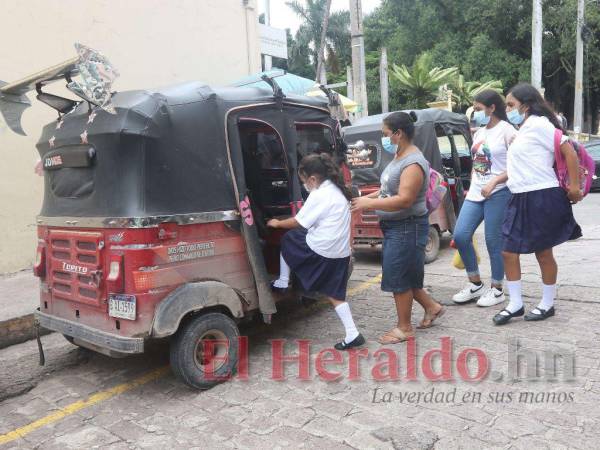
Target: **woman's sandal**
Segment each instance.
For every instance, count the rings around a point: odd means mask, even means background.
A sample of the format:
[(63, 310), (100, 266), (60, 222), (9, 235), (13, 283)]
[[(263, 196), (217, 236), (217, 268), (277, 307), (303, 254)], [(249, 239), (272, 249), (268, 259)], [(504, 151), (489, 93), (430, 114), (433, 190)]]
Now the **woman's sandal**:
[(383, 345), (394, 344), (400, 343), (405, 341), (414, 336), (414, 332), (406, 333), (400, 329), (396, 327), (396, 328), (390, 330), (378, 339), (378, 342)]
[(446, 311), (444, 307), (442, 306), (440, 310), (435, 314), (431, 315), (425, 314), (423, 319), (417, 327), (417, 329), (426, 329), (432, 327), (435, 320), (443, 316)]

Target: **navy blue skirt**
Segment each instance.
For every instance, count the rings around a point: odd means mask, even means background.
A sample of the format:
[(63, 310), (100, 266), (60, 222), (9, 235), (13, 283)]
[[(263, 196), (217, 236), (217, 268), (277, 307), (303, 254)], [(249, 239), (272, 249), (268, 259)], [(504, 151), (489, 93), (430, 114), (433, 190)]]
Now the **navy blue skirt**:
[(559, 187), (529, 192), (514, 194), (510, 198), (505, 215), (502, 228), (504, 251), (520, 254), (528, 254), (549, 249), (570, 240), (576, 239), (582, 236), (581, 228), (576, 222), (573, 215), (572, 206), (565, 191)]
[(350, 257), (340, 258), (326, 258), (314, 252), (308, 245), (306, 241), (307, 229), (297, 228), (287, 232), (283, 237), (281, 243), (281, 252), (284, 259), (300, 281), (304, 290), (308, 292), (318, 292), (341, 301), (345, 301), (346, 295)]

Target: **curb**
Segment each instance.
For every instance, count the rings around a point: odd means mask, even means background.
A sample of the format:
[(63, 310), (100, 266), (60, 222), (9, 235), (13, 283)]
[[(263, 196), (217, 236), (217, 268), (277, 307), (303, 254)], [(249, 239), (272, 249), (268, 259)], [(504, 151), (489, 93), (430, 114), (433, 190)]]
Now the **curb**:
[[(0, 349), (31, 340), (36, 338), (34, 326), (34, 313), (10, 319), (4, 321), (0, 321)], [(40, 335), (45, 335), (50, 333), (50, 330), (40, 328)]]

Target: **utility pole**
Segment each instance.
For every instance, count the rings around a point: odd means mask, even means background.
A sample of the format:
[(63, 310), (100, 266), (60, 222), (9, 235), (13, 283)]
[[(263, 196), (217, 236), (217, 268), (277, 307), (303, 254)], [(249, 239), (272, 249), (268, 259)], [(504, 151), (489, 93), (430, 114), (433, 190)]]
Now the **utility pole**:
[(362, 11), (361, 0), (349, 0), (350, 11), (351, 31), (352, 61), (353, 79), (354, 92), (353, 100), (360, 104), (361, 109), (357, 116), (360, 117), (368, 116), (368, 104), (366, 84), (366, 71), (364, 49), (363, 27), (362, 20)]
[(532, 49), (531, 72), (531, 84), (539, 90), (542, 88), (542, 45), (543, 25), (542, 0), (533, 0), (532, 23)]
[(387, 50), (384, 46), (381, 50), (380, 69), (380, 81), (381, 99), (381, 103), (382, 113), (386, 113), (389, 112), (389, 98), (388, 75), (388, 67)]
[(576, 38), (576, 57), (575, 80), (574, 117), (574, 126), (573, 128), (576, 134), (580, 133), (582, 129), (583, 113), (583, 46), (582, 31), (585, 19), (585, 0), (578, 0)]
[(350, 66), (346, 66), (347, 87), (347, 97), (352, 100), (354, 97), (354, 87), (352, 69)]
[[(265, 25), (269, 26), (271, 25), (270, 18), (270, 0), (265, 0)], [(265, 53), (264, 58), (264, 71), (268, 71), (272, 69), (272, 56), (270, 55), (266, 55)]]
[(324, 63), (325, 55), (326, 33), (327, 35), (328, 24), (332, 0), (327, 0), (325, 15), (324, 15), (321, 33), (316, 74), (316, 81), (320, 84), (327, 85), (326, 75), (326, 71)]

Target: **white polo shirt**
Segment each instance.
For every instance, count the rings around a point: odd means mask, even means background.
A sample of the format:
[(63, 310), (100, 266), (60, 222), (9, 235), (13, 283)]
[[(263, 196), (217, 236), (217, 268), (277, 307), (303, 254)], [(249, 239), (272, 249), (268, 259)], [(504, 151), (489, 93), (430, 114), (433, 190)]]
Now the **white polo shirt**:
[(329, 180), (324, 180), (317, 189), (311, 191), (304, 205), (295, 217), (296, 221), (309, 232), (306, 239), (308, 245), (313, 251), (321, 256), (333, 259), (351, 256), (350, 237), (350, 227), (351, 223), (350, 204), (339, 188)]
[[(560, 186), (553, 168), (555, 159), (554, 152), (554, 140), (555, 128), (547, 117), (532, 115), (523, 123), (511, 145), (509, 146), (507, 156), (507, 172), (508, 178), (507, 185), (512, 193), (522, 193), (551, 188)], [(563, 136), (561, 144), (568, 140), (567, 136)]]

